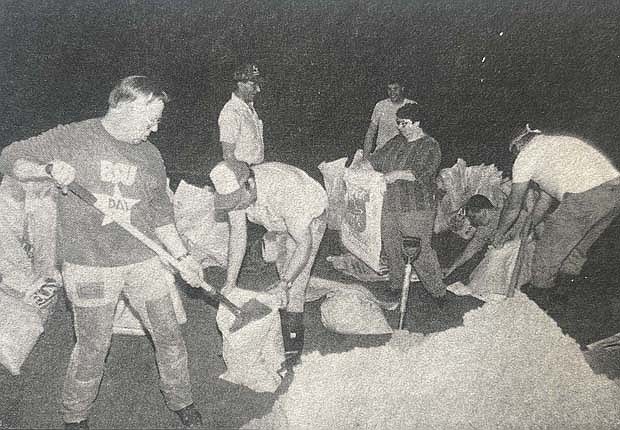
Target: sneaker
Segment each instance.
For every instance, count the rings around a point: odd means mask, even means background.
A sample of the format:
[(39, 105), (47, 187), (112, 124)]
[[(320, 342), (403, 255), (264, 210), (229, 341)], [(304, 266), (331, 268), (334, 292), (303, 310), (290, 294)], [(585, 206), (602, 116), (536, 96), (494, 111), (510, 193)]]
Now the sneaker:
[(67, 423), (64, 424), (64, 429), (67, 430), (89, 430), (88, 420), (83, 420), (79, 422)]
[(181, 421), (184, 426), (190, 428), (195, 428), (203, 425), (202, 416), (192, 403), (184, 408), (179, 410), (175, 411), (176, 415), (180, 418)]

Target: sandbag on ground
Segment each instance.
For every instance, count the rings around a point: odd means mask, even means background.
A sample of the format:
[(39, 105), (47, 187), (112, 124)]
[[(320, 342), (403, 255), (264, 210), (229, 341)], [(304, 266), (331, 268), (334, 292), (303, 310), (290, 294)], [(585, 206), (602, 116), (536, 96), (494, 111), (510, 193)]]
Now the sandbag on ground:
[(22, 299), (10, 296), (0, 288), (0, 308), (2, 311), (0, 318), (0, 363), (5, 367), (14, 375), (19, 375), (21, 367), (33, 348), (44, 329), (42, 320), (38, 310), (32, 306), (24, 303)]
[(282, 376), (278, 373), (284, 360), (284, 351), (279, 311), (280, 299), (274, 295), (235, 288), (226, 297), (239, 307), (254, 298), (272, 308), (272, 312), (263, 318), (259, 319), (232, 333), (230, 329), (235, 319), (234, 315), (224, 305), (220, 305), (217, 312), (216, 321), (223, 338), (222, 355), (227, 367), (226, 372), (219, 377), (233, 383), (243, 385), (257, 392), (275, 392), (282, 382)]
[(425, 429), (610, 429), (620, 427), (620, 387), (603, 375), (596, 375), (588, 365), (575, 341), (564, 334), (554, 321), (524, 295), (517, 291), (515, 297), (470, 311), (464, 316), (464, 326), (425, 336), (423, 341), (412, 342), (412, 347), (405, 351), (388, 345), (372, 348), (358, 348), (343, 353), (324, 356), (316, 353), (305, 355), (286, 394), (275, 403), (273, 413), (249, 423), (246, 428), (307, 429), (356, 428)]

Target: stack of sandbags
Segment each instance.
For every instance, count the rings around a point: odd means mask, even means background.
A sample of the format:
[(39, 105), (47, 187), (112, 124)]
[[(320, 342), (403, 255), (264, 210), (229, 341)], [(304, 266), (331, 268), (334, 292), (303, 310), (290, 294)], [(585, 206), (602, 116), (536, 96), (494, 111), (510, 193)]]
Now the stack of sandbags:
[(465, 315), (464, 326), (427, 336), (421, 341), (418, 334), (413, 333), (409, 349), (402, 347), (404, 339), (398, 339), (398, 345), (356, 349), (342, 353), (323, 356), (316, 352), (304, 356), (287, 393), (276, 402), (272, 413), (261, 419), (250, 422), (248, 428), (330, 429), (335, 428), (445, 429), (577, 429), (590, 428), (603, 429), (620, 428), (620, 388), (605, 376), (595, 375), (586, 362), (576, 342), (563, 334), (560, 328), (541, 310), (518, 291), (515, 297), (498, 303), (488, 304)]
[(496, 207), (501, 208), (507, 195), (502, 190), (502, 173), (493, 165), (468, 166), (464, 160), (458, 159), (456, 164), (450, 168), (443, 169), (439, 172), (438, 181), (438, 186), (444, 194), (438, 205), (438, 210), (435, 222), (435, 233), (450, 230), (468, 240), (473, 234), (473, 228), (469, 226), (466, 218), (457, 212), (470, 197), (476, 194), (481, 194), (488, 198)]

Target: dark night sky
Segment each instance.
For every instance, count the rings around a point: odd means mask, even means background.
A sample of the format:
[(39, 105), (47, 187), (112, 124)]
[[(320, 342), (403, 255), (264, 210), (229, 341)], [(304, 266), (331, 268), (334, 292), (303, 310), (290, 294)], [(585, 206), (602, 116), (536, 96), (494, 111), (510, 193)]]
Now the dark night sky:
[(445, 166), (450, 166), (459, 155), (471, 164), (496, 162), (502, 167), (509, 165), (504, 146), (510, 129), (519, 121), (532, 120), (539, 128), (582, 135), (600, 145), (615, 161), (620, 159), (617, 147), (620, 97), (620, 6), (615, 2), (557, 1), (467, 1), (463, 0), (353, 1), (190, 1), (186, 0), (138, 1), (21, 0), (0, 2), (0, 83), (3, 97), (0, 127), (0, 146), (57, 125), (104, 113), (108, 93), (115, 80), (130, 74), (146, 74), (163, 79), (174, 99), (167, 109), (164, 126), (154, 140), (163, 148), (174, 146), (177, 152), (161, 149), (170, 164), (199, 152), (218, 157), (216, 116), (230, 94), (229, 74), (239, 61), (256, 60), (270, 80), (256, 103), (266, 126), (266, 140), (271, 143), (272, 158), (297, 163), (307, 154), (313, 164), (324, 154), (342, 156), (361, 143), (374, 102), (385, 96), (385, 78), (394, 74), (404, 76), (409, 85), (408, 96), (424, 104), (432, 120), (429, 131), (442, 143)]

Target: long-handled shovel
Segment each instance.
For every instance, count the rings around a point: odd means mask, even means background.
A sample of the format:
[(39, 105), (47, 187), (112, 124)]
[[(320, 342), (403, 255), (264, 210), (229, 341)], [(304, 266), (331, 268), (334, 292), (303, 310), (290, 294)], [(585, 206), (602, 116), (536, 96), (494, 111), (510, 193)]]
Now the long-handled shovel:
[(416, 237), (403, 237), (403, 253), (407, 259), (401, 294), (400, 307), (399, 330), (403, 330), (407, 306), (407, 304), (410, 286), (410, 280), (412, 268), (412, 263), (418, 256), (420, 252), (420, 239)]
[(522, 267), (524, 261), (528, 243), (528, 239), (532, 226), (533, 219), (532, 218), (532, 213), (529, 213), (519, 235), (520, 237), (520, 242), (515, 264), (511, 276), (509, 287), (507, 293), (507, 297), (513, 297), (518, 284)]
[[(230, 332), (235, 332), (250, 323), (266, 316), (272, 312), (271, 308), (257, 300), (253, 299), (247, 302), (240, 307), (236, 305), (206, 282), (202, 281), (199, 286), (209, 294), (214, 296), (230, 310), (235, 316), (235, 320), (230, 328)], [(165, 262), (180, 273), (181, 269), (179, 261), (176, 259), (160, 245), (145, 235), (131, 224), (115, 220), (118, 225), (154, 252)], [(89, 190), (74, 182), (68, 186), (68, 190), (86, 203), (95, 208), (105, 215), (105, 212), (95, 205), (97, 199)]]

